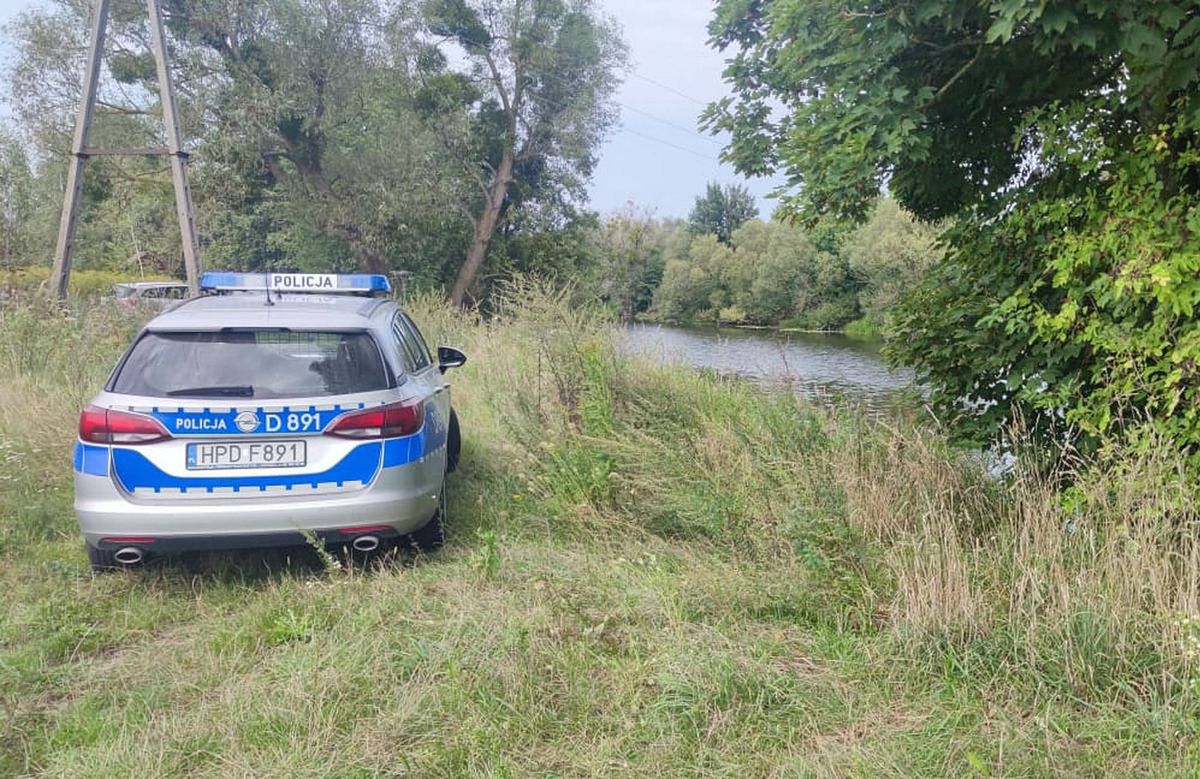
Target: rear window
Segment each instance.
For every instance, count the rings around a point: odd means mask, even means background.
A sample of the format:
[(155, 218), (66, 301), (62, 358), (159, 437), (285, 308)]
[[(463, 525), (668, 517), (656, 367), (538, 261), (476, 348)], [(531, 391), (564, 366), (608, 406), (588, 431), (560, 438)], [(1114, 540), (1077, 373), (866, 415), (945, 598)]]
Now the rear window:
[(112, 392), (159, 397), (199, 398), (246, 398), (269, 399), (338, 395), (383, 390), (389, 387), (389, 377), (375, 339), (365, 332), (338, 332), (246, 330), (242, 331), (147, 333), (136, 342), (111, 385)]

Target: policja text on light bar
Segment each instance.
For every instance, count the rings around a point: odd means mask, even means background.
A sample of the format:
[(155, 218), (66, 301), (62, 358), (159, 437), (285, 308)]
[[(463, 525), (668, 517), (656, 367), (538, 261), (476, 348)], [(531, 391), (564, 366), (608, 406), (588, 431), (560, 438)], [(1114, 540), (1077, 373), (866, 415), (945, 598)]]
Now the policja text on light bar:
[(214, 292), (241, 291), (272, 291), (297, 293), (352, 294), (385, 294), (391, 292), (391, 286), (386, 276), (377, 274), (331, 274), (206, 272), (201, 276), (200, 285), (201, 291)]

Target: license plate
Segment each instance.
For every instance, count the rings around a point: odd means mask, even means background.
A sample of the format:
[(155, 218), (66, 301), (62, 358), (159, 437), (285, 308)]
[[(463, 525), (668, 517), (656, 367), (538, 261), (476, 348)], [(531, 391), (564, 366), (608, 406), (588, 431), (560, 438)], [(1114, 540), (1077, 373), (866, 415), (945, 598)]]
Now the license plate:
[(280, 441), (189, 443), (186, 449), (186, 468), (191, 470), (303, 467), (306, 463), (306, 442), (302, 440), (282, 440)]

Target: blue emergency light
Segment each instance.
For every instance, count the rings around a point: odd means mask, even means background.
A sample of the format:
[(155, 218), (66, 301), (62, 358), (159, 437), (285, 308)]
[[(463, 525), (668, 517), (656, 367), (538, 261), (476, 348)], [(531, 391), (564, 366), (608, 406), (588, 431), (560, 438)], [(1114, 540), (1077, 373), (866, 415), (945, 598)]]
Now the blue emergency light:
[(206, 272), (201, 275), (200, 288), (204, 292), (267, 291), (296, 293), (345, 294), (375, 295), (391, 293), (391, 286), (386, 276), (378, 274), (336, 274), (280, 273), (271, 272), (263, 273)]

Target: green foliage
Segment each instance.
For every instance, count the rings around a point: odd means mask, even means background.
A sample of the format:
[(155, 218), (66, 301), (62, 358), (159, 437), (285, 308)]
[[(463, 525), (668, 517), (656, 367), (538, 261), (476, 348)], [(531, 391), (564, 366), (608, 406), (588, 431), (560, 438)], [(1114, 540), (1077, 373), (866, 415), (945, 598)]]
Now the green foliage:
[(27, 223), (34, 208), (34, 185), (33, 174), (26, 152), (17, 139), (0, 127), (0, 269), (26, 263), (30, 246)]
[[(160, 274), (150, 274), (139, 276), (118, 272), (82, 269), (72, 272), (70, 282), (70, 294), (83, 298), (92, 298), (104, 296), (113, 296), (113, 284), (134, 280), (155, 281), (171, 281), (170, 277)], [(0, 297), (14, 293), (23, 297), (47, 291), (50, 272), (49, 266), (27, 266), (11, 269), (0, 269)]]
[(1196, 312), (1196, 203), (1200, 190), (1200, 8), (1191, 2), (974, 3), (965, 0), (877, 1), (847, 14), (843, 4), (817, 0), (723, 1), (710, 28), (717, 46), (735, 49), (726, 75), (735, 93), (706, 112), (710, 126), (734, 133), (727, 157), (745, 172), (786, 170), (800, 186), (783, 201), (783, 209), (810, 223), (825, 216), (863, 218), (884, 181), (900, 205), (924, 220), (954, 217), (943, 240), (947, 253), (895, 318), (891, 354), (916, 369), (942, 416), (962, 419), (962, 430), (973, 440), (989, 439), (1017, 419), (1042, 435), (1080, 438), (1084, 446), (1111, 450), (1164, 438), (1189, 453), (1199, 450)]
[[(446, 287), (463, 263), (485, 198), (479, 175), (495, 164), (511, 133), (489, 79), (476, 79), (488, 69), (475, 44), (492, 43), (504, 84), (510, 87), (520, 58), (520, 131), (529, 137), (517, 149), (507, 195), (499, 200), (492, 277), (528, 268), (565, 276), (589, 264), (584, 237), (592, 220), (578, 208), (599, 141), (614, 116), (609, 100), (625, 50), (615, 27), (588, 2), (391, 4), (375, 0), (247, 0), (234, 10), (222, 0), (166, 3), (167, 23), (191, 159), (190, 174), (202, 252), (208, 266), (259, 269), (406, 271), (415, 287)], [(9, 32), (14, 46), (10, 103), (24, 133), (20, 140), (0, 136), (0, 192), (11, 215), (0, 215), (0, 265), (46, 263), (52, 255), (65, 168), (90, 7), (74, 0), (55, 0), (16, 19)], [(180, 275), (182, 263), (169, 175), (161, 160), (96, 157), (88, 161), (84, 204), (76, 246), (76, 267)], [(100, 110), (92, 127), (93, 146), (145, 146), (160, 143), (156, 85), (145, 41), (144, 8), (121, 3), (113, 8), (100, 100), (126, 110)], [(507, 29), (502, 41), (476, 34), (484, 18)]]
[[(935, 402), (947, 413), (957, 410), (962, 397), (991, 406), (976, 413), (968, 429), (982, 435), (1018, 415), (1041, 430), (1068, 424), (1088, 446), (1109, 446), (1118, 441), (1171, 440), (1191, 452), (1200, 441), (1197, 399), (1200, 334), (1197, 323), (1200, 212), (1196, 207), (1198, 147), (1194, 133), (1165, 125), (1125, 152), (1094, 136), (1084, 145), (1064, 121), (1062, 131), (1047, 136), (1046, 147), (1062, 174), (1044, 179), (1021, 194), (1018, 208), (984, 226), (981, 219), (965, 220), (949, 234), (950, 253), (902, 312), (895, 328), (910, 340), (895, 347), (899, 355), (936, 384)], [(997, 255), (1023, 258), (1021, 263), (1001, 268), (993, 260)], [(1172, 191), (1171, 181), (1183, 183), (1182, 191)]]
[[(1039, 144), (1029, 131), (1028, 112), (1106, 90), (1129, 96), (1119, 111), (1151, 119), (1148, 130), (1177, 94), (1187, 101), (1178, 108), (1192, 122), (1200, 122), (1200, 98), (1192, 87), (1200, 76), (1200, 24), (1194, 3), (1165, 0), (1146, 3), (1098, 0), (1080, 8), (1068, 3), (972, 2), (965, 0), (875, 0), (853, 14), (831, 0), (723, 0), (710, 27), (715, 45), (735, 50), (726, 74), (735, 94), (705, 112), (710, 126), (731, 131), (735, 141), (726, 156), (746, 173), (785, 168), (804, 185), (782, 203), (811, 220), (822, 214), (865, 217), (886, 176), (893, 194), (919, 217), (932, 220), (1003, 195), (1007, 184)], [(772, 109), (777, 102), (787, 109), (782, 115)]]
[(716, 235), (721, 242), (727, 245), (731, 243), (733, 233), (746, 222), (757, 218), (759, 214), (754, 197), (746, 187), (736, 184), (722, 186), (715, 182), (707, 184), (706, 194), (697, 197), (693, 208), (688, 217), (689, 229), (695, 235), (710, 234)]
[[(415, 103), (422, 126), (440, 142), (442, 154), (466, 179), (454, 206), (467, 216), (473, 234), (449, 298), (460, 305), (470, 293), (494, 238), (504, 234), (521, 211), (569, 216), (586, 197), (585, 185), (595, 167), (597, 147), (617, 117), (611, 100), (626, 60), (626, 49), (613, 22), (590, 0), (556, 0), (528, 3), (517, 0), (436, 0), (424, 4), (422, 18), (429, 40), (418, 40), (415, 74), (420, 86)], [(432, 53), (446, 38), (457, 44)]]
[(795, 326), (816, 329), (836, 329), (858, 316), (857, 288), (844, 261), (838, 255), (819, 252), (802, 230), (790, 226), (753, 220), (746, 223), (732, 234), (731, 245), (723, 244), (715, 234), (697, 235), (683, 252), (668, 254), (661, 284), (654, 296), (654, 314), (665, 321), (685, 322), (700, 320), (769, 325), (788, 320)]
[(860, 286), (859, 301), (862, 312), (876, 334), (883, 327), (888, 313), (914, 288), (922, 281), (928, 270), (942, 254), (936, 240), (940, 231), (938, 227), (917, 221), (889, 197), (880, 200), (867, 222), (850, 235), (842, 245), (841, 251), (856, 281)]
[(604, 220), (589, 236), (599, 263), (594, 284), (600, 297), (614, 307), (622, 320), (627, 321), (650, 308), (654, 293), (662, 281), (669, 247), (682, 239), (683, 229), (679, 223), (654, 219), (649, 213), (630, 206)]
[(850, 322), (843, 328), (843, 333), (847, 336), (854, 339), (864, 341), (879, 341), (882, 337), (882, 332), (877, 324), (867, 315), (861, 318)]
[(722, 281), (723, 270), (732, 264), (732, 250), (720, 242), (714, 234), (698, 236), (686, 244), (683, 253), (667, 257), (661, 283), (654, 294), (653, 311), (657, 317), (669, 322), (684, 322), (702, 318), (713, 319), (716, 312), (729, 304), (727, 291)]

